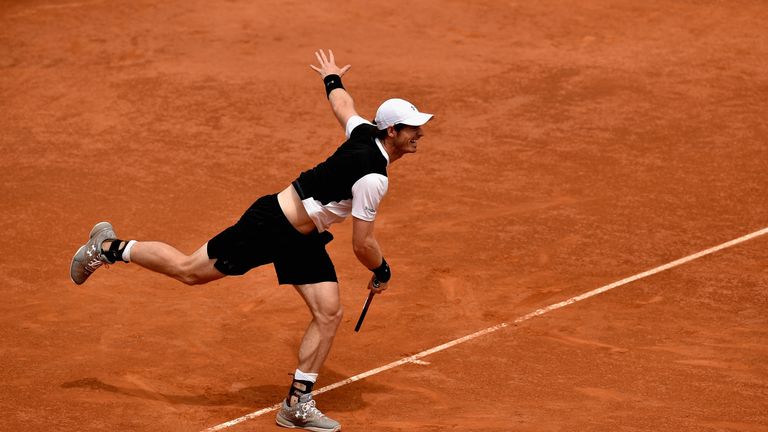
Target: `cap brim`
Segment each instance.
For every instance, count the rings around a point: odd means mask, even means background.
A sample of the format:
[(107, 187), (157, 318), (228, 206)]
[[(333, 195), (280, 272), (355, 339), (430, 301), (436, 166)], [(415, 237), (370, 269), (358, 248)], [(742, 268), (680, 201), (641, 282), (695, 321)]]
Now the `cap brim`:
[(433, 114), (430, 114), (418, 112), (397, 123), (399, 123), (411, 126), (421, 126), (428, 122), (433, 116)]

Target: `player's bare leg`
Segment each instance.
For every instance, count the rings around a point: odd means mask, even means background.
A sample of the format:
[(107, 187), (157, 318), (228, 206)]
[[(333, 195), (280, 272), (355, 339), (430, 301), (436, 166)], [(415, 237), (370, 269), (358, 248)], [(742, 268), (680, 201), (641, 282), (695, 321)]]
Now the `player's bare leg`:
[[(153, 241), (144, 241), (133, 244), (130, 256), (130, 261), (145, 268), (171, 277), (188, 285), (203, 284), (226, 276), (214, 267), (215, 260), (208, 257), (206, 244), (190, 255), (186, 255), (169, 245), (161, 242)], [(109, 245), (105, 242), (104, 249), (108, 249)]]
[(312, 320), (307, 328), (302, 340), (299, 351), (298, 365), (288, 397), (277, 415), (277, 423), (282, 426), (293, 428), (303, 428), (315, 431), (326, 431), (330, 432), (340, 430), (340, 423), (326, 416), (316, 408), (311, 392), (319, 371), (329, 352), (339, 325), (342, 319), (342, 310), (339, 295), (338, 282), (323, 282), (309, 285), (295, 285), (296, 290), (301, 294), (312, 314)]
[(73, 257), (70, 268), (71, 279), (78, 285), (84, 283), (97, 269), (106, 264), (113, 264), (117, 262), (133, 262), (147, 269), (170, 276), (184, 283), (192, 285), (206, 283), (226, 276), (214, 267), (215, 260), (208, 258), (207, 243), (191, 255), (185, 255), (173, 247), (164, 243), (151, 241), (147, 242), (127, 241), (119, 240), (110, 222), (99, 222), (91, 230), (88, 241), (80, 247)]
[(296, 290), (302, 295), (312, 314), (312, 320), (306, 330), (299, 349), (298, 368), (306, 372), (318, 373), (330, 350), (337, 330), (341, 322), (343, 313), (340, 301), (338, 282), (324, 282), (315, 284), (295, 286)]

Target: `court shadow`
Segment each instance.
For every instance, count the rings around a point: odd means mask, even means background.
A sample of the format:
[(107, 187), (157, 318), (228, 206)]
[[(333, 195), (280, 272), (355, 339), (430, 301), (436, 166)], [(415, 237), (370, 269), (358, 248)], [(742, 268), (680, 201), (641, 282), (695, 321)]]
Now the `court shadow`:
[(156, 392), (135, 387), (121, 386), (106, 383), (96, 378), (85, 378), (79, 380), (63, 383), (61, 388), (78, 388), (109, 392), (132, 397), (159, 401), (177, 405), (218, 406), (234, 406), (251, 408), (255, 405), (274, 405), (287, 391), (287, 387), (272, 385), (267, 385), (247, 387), (231, 392), (214, 392), (195, 395), (182, 395)]
[[(284, 386), (274, 385), (265, 385), (246, 387), (232, 392), (208, 392), (197, 395), (183, 395), (158, 392), (136, 387), (110, 384), (99, 379), (90, 377), (64, 383), (60, 386), (65, 389), (76, 388), (108, 392), (126, 396), (169, 403), (175, 405), (218, 406), (234, 406), (246, 408), (264, 407), (273, 405), (281, 400), (286, 395), (290, 381), (289, 377)], [(368, 382), (357, 381), (318, 396), (324, 409), (336, 411), (355, 411), (368, 405), (364, 400), (363, 395), (367, 393), (374, 393), (387, 392), (391, 389), (387, 386)], [(326, 385), (344, 380), (348, 377), (324, 368), (321, 374), (321, 381), (316, 388), (321, 388)]]
[[(392, 387), (387, 385), (374, 383), (369, 380), (362, 380), (347, 384), (317, 396), (319, 406), (323, 411), (344, 412), (349, 412), (359, 410), (371, 404), (364, 399), (365, 394), (384, 393), (391, 393)], [(326, 368), (321, 369), (320, 380), (315, 388), (318, 389), (346, 379), (350, 377)]]

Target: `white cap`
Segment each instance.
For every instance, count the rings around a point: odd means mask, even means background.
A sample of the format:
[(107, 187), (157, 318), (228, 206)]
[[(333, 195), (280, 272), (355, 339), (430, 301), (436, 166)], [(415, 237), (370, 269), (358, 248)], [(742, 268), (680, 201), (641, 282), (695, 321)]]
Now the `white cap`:
[(381, 104), (377, 111), (375, 119), (375, 124), (380, 131), (396, 124), (403, 124), (411, 126), (421, 126), (431, 119), (434, 115), (419, 112), (415, 106), (406, 100), (396, 98), (388, 100)]

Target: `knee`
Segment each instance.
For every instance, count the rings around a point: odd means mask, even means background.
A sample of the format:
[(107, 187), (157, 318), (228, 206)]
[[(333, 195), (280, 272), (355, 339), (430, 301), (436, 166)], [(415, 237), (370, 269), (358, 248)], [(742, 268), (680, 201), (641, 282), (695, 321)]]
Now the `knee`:
[(176, 279), (189, 286), (198, 285), (204, 284), (208, 282), (208, 279), (204, 278), (195, 268), (190, 260), (186, 260), (186, 261), (179, 263), (178, 268), (176, 275)]
[(189, 286), (200, 285), (206, 283), (207, 281), (194, 274), (183, 274), (176, 278), (183, 283)]
[(315, 314), (315, 318), (322, 327), (335, 332), (336, 328), (340, 325), (343, 317), (343, 310), (340, 304), (337, 307), (320, 311)]

